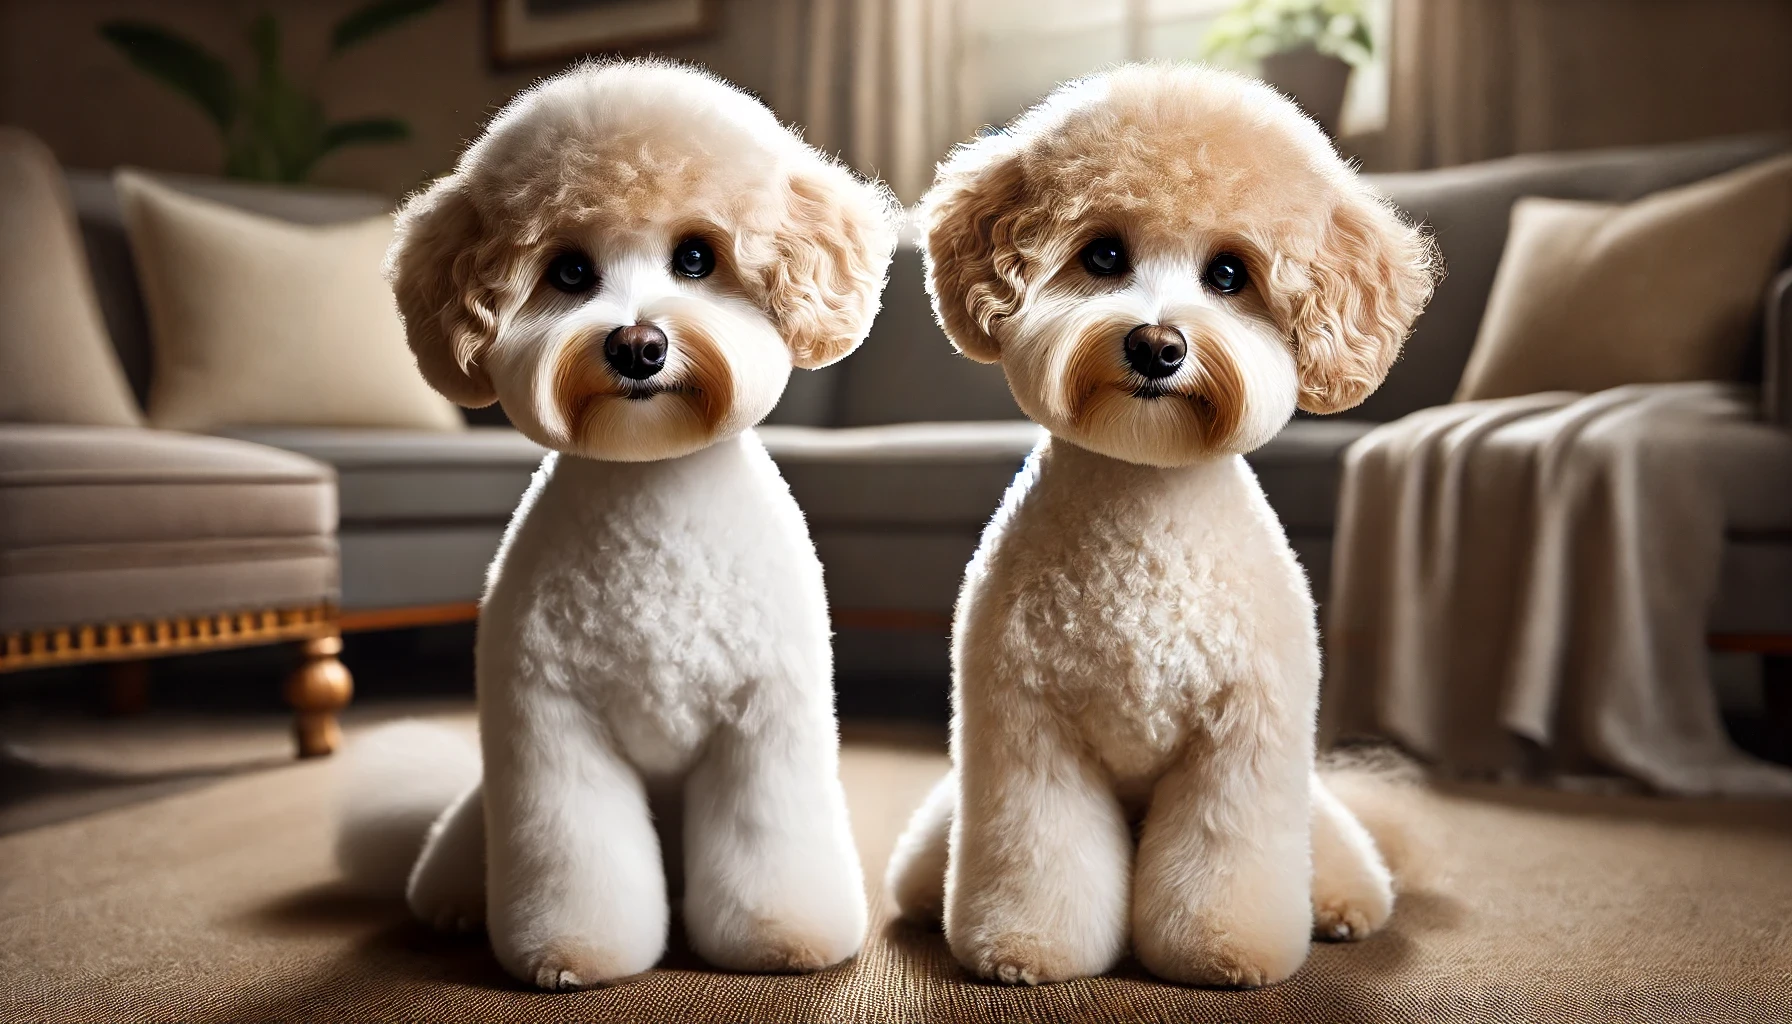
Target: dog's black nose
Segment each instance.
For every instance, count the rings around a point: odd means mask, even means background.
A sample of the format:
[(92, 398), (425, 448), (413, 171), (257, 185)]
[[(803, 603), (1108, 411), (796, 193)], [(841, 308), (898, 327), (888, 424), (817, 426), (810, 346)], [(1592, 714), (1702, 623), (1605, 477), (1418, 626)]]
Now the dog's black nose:
[(1125, 340), (1125, 352), (1129, 365), (1142, 376), (1152, 379), (1160, 379), (1173, 375), (1184, 362), (1187, 350), (1185, 338), (1176, 328), (1158, 325), (1141, 325), (1130, 331)]
[(610, 366), (623, 376), (633, 380), (647, 380), (664, 369), (669, 345), (667, 337), (661, 329), (652, 324), (635, 324), (616, 328), (607, 336), (604, 348), (606, 359)]

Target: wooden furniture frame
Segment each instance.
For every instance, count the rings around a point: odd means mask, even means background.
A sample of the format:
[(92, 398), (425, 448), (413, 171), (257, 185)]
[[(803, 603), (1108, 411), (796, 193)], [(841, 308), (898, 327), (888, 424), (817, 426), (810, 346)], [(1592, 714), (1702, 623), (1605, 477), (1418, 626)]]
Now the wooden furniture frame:
[[(151, 658), (204, 651), (294, 641), (300, 642), (303, 659), (286, 680), (284, 697), (295, 713), (295, 740), (300, 758), (329, 755), (339, 747), (342, 733), (336, 716), (353, 698), (353, 677), (341, 662), (342, 634), (476, 621), (478, 602), (341, 612), (331, 604), (34, 630), (0, 634), (0, 673), (51, 666), (114, 661), (121, 671), (114, 674), (114, 706), (128, 712), (146, 705), (145, 662)], [(1778, 714), (1792, 730), (1792, 635), (1712, 634), (1708, 642), (1713, 649), (1765, 655), (1768, 692)], [(836, 609), (833, 616), (836, 628), (940, 632), (950, 631), (951, 619), (943, 613), (874, 609)]]
[[(437, 605), (344, 611), (339, 618), (339, 627), (343, 633), (365, 632), (477, 621), (478, 602), (457, 602)], [(833, 609), (831, 618), (835, 628), (893, 631), (932, 632), (944, 634), (950, 631), (952, 619), (949, 613), (900, 609), (844, 609)]]
[(115, 661), (125, 670), (114, 677), (121, 685), (122, 703), (143, 703), (143, 674), (138, 665), (150, 658), (298, 640), (304, 658), (288, 677), (283, 694), (295, 713), (295, 738), (299, 757), (330, 755), (342, 742), (337, 715), (353, 696), (352, 676), (338, 658), (342, 648), (340, 616), (332, 603), (303, 606), (18, 631), (0, 635), (0, 673), (43, 667)]

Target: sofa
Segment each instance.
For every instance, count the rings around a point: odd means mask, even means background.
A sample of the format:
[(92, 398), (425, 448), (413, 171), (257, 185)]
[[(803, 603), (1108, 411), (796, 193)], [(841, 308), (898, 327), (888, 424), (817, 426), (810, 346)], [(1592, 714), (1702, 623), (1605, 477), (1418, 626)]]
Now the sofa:
[(334, 713), (349, 700), (353, 682), (338, 659), (336, 487), (330, 466), (291, 452), (229, 439), (147, 429), (122, 388), (75, 229), (75, 215), (61, 172), (47, 148), (26, 134), (0, 128), (0, 352), (0, 673), (101, 661), (113, 664), (114, 699), (125, 705), (144, 701), (149, 657), (297, 640), (304, 655), (286, 684), (301, 755), (328, 754), (340, 739)]
[[(923, 288), (920, 254), (910, 238), (898, 252), (881, 313), (865, 346), (848, 360), (820, 372), (799, 374), (760, 432), (806, 513), (824, 564), (836, 625), (842, 713), (939, 715), (945, 707), (950, 612), (976, 539), (1039, 432), (1020, 418), (998, 370), (957, 357), (934, 324)], [(1411, 214), (1432, 224), (1450, 270), (1384, 387), (1356, 410), (1328, 418), (1301, 416), (1250, 459), (1322, 601), (1327, 590), (1342, 452), (1377, 424), (1450, 399), (1468, 356), (1504, 243), (1509, 207), (1521, 195), (1624, 200), (1721, 172), (1787, 148), (1779, 137), (1745, 137), (1669, 146), (1527, 156), (1429, 172), (1373, 176), (1374, 182)], [(232, 431), (231, 440), (296, 454), (332, 469), (337, 483), (340, 627), (351, 631), (470, 619), (505, 522), (543, 452), (507, 426), (497, 408), (470, 412), (465, 433), (427, 433), (287, 427)], [(1785, 653), (1792, 646), (1792, 508), (1738, 507), (1710, 627), (1717, 646)], [(107, 326), (139, 397), (148, 382), (148, 338), (110, 177), (78, 170), (67, 175)], [(171, 185), (220, 201), (304, 223), (361, 217), (386, 205), (372, 195), (169, 177)], [(1764, 414), (1784, 415), (1774, 403), (1788, 388), (1792, 277), (1782, 277), (1764, 301)]]

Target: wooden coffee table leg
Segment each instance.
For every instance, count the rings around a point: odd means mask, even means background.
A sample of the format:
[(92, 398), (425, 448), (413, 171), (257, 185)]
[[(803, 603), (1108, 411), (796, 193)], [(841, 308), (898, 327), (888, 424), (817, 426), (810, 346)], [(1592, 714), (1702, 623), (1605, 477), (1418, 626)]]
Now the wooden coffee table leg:
[(340, 633), (333, 632), (305, 641), (302, 649), (304, 660), (288, 679), (285, 691), (286, 700), (295, 712), (295, 731), (299, 758), (329, 755), (341, 744), (341, 731), (336, 714), (348, 704), (353, 694), (352, 676), (338, 658), (342, 648)]

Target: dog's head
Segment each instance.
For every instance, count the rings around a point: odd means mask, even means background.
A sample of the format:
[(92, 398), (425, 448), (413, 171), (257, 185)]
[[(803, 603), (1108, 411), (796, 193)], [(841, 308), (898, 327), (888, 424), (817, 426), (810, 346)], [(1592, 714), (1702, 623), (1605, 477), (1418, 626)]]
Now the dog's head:
[(432, 386), (454, 401), (474, 408), (498, 400), (519, 430), (548, 447), (601, 460), (643, 461), (684, 455), (753, 425), (777, 403), (792, 366), (815, 368), (845, 357), (863, 338), (877, 310), (899, 223), (894, 198), (808, 147), (755, 99), (699, 71), (659, 61), (584, 65), (523, 93), (499, 114), (449, 175), (406, 202), (386, 267), (419, 367)]
[(1435, 247), (1356, 177), (1321, 132), (1294, 104), (1252, 79), (1192, 66), (1136, 65), (1067, 85), (1002, 130), (962, 146), (943, 163), (922, 207), (930, 292), (941, 324), (957, 348), (970, 359), (1001, 364), (1021, 409), (1060, 437), (1119, 459), (1165, 467), (1256, 448), (1270, 439), (1299, 408), (1324, 414), (1352, 407), (1379, 386), (1434, 285)]

